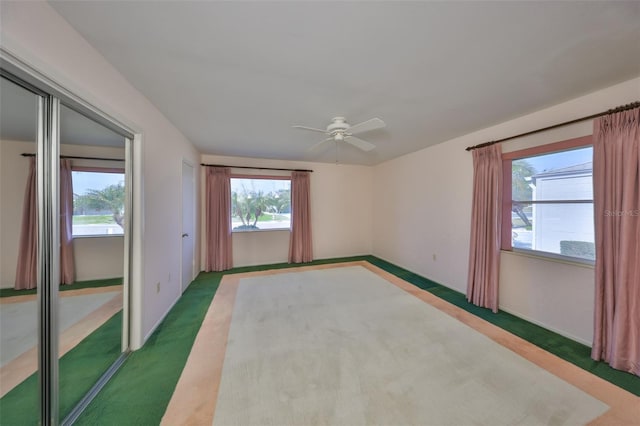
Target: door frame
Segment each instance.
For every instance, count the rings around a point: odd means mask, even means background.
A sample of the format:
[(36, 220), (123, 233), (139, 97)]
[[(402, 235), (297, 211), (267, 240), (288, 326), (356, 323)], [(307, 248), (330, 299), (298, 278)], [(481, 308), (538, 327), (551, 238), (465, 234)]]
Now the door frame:
[[(182, 225), (184, 222), (184, 203), (185, 199), (184, 188), (184, 174), (183, 176), (184, 165), (188, 166), (192, 169), (191, 176), (191, 193), (192, 191), (191, 197), (193, 201), (191, 220), (192, 224), (192, 232), (193, 232), (191, 245), (192, 251), (191, 270), (189, 276), (191, 277), (189, 283), (193, 280), (196, 258), (196, 241), (195, 236), (197, 215), (196, 214), (197, 206), (196, 199), (196, 182), (195, 175), (196, 169), (194, 163), (188, 159), (183, 158), (180, 164), (181, 188), (181, 228), (180, 233), (183, 233)], [(181, 237), (180, 274), (180, 294), (184, 293), (189, 284), (185, 285), (183, 282), (183, 270), (184, 266), (183, 251), (184, 239)]]

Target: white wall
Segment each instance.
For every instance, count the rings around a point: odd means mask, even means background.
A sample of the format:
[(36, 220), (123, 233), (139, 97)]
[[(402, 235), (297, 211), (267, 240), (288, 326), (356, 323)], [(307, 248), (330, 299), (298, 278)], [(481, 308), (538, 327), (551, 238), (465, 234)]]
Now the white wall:
[[(137, 132), (134, 163), (134, 188), (137, 204), (134, 211), (134, 261), (132, 265), (132, 345), (134, 349), (139, 347), (180, 296), (181, 244), (181, 168), (183, 157), (194, 164), (198, 163), (199, 155), (191, 143), (139, 92), (45, 2), (1, 2), (1, 43), (3, 48), (69, 90), (125, 124)], [(160, 282), (160, 292), (155, 290)]]
[[(374, 185), (373, 254), (390, 261), (461, 292), (466, 291), (472, 187), (472, 157), (465, 147), (589, 115), (637, 100), (640, 96), (640, 77), (600, 91), (494, 126), (445, 142), (376, 166), (374, 172)], [(594, 278), (593, 268), (504, 252), (501, 256), (500, 308), (506, 310), (587, 344), (592, 340)], [(592, 122), (584, 122), (502, 144), (505, 152), (591, 134)]]
[[(35, 143), (31, 142), (1, 140), (0, 145), (0, 199), (2, 199), (2, 215), (0, 219), (0, 288), (12, 288), (14, 284), (23, 212), (24, 191), (29, 170), (29, 159), (19, 155), (24, 152), (31, 153), (35, 152)], [(122, 236), (108, 237), (76, 238), (73, 241), (76, 276), (76, 281), (80, 281), (119, 277), (123, 277), (124, 241)], [(95, 147), (74, 145), (61, 145), (61, 154), (66, 155), (91, 156), (113, 158), (124, 158), (124, 148)], [(99, 165), (95, 162), (76, 162), (80, 165)], [(104, 161), (100, 165), (104, 166)]]
[[(314, 258), (318, 259), (367, 254), (372, 253), (372, 197), (373, 168), (364, 166), (272, 160), (202, 155), (202, 163), (242, 166), (306, 169), (312, 169), (311, 184), (312, 224)], [(260, 232), (233, 233), (233, 246), (234, 266), (243, 266), (287, 262), (289, 239), (289, 231), (260, 231)], [(234, 169), (233, 172), (243, 173), (287, 175), (287, 173), (279, 173), (263, 171), (251, 171)], [(204, 167), (201, 175), (202, 199), (204, 199)], [(205, 249), (203, 240), (201, 269), (204, 269), (204, 261)], [(204, 209), (201, 214), (204, 220)]]
[(73, 242), (75, 266), (75, 277), (76, 281), (82, 281), (122, 277), (124, 274), (124, 238), (121, 236), (100, 236), (102, 237), (80, 238), (74, 238)]

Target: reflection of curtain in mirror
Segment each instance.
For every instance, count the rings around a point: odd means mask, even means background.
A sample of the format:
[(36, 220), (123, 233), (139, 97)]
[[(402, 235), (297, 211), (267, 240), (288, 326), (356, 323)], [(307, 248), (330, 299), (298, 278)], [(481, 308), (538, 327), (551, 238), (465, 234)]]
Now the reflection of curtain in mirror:
[(72, 174), (71, 161), (63, 158), (60, 162), (60, 265), (60, 284), (70, 284), (74, 282), (74, 266), (73, 243), (72, 229), (73, 207), (73, 197)]
[[(14, 289), (29, 289), (36, 288), (37, 276), (37, 240), (38, 236), (37, 217), (35, 157), (30, 157), (30, 169), (25, 191), (25, 197), (23, 207), (23, 219), (19, 244), (18, 261)], [(72, 187), (71, 166), (70, 160), (61, 160), (60, 171), (60, 257), (61, 264), (60, 273), (60, 283), (65, 284), (70, 284), (74, 282), (74, 267), (72, 237), (73, 193)]]
[(19, 244), (18, 259), (15, 283), (14, 285), (15, 289), (27, 289), (36, 288), (37, 278), (37, 225), (38, 215), (36, 199), (36, 180), (35, 157), (29, 157), (29, 174), (27, 180), (23, 208), (23, 217)]

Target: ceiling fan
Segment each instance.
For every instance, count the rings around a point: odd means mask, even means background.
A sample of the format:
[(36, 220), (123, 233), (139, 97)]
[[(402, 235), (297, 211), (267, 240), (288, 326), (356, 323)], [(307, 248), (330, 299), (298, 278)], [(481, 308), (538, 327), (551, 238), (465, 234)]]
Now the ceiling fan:
[(329, 137), (321, 141), (310, 148), (311, 151), (325, 142), (329, 141), (342, 142), (346, 142), (364, 151), (370, 151), (376, 147), (371, 143), (353, 136), (354, 134), (366, 132), (386, 127), (385, 124), (380, 118), (374, 118), (352, 126), (346, 122), (345, 117), (334, 117), (325, 130), (297, 125), (291, 127), (295, 128), (324, 133)]

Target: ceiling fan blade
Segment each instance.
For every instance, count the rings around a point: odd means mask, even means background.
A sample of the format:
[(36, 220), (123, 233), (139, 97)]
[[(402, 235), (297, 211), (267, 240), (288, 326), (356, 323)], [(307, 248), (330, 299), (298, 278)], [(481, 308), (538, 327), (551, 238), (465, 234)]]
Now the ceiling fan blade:
[(315, 144), (309, 148), (308, 147), (308, 151), (314, 151), (318, 149), (321, 145), (328, 141), (332, 141), (335, 140), (331, 137), (329, 138), (327, 138)]
[(345, 142), (349, 143), (358, 148), (364, 151), (370, 151), (374, 149), (375, 145), (363, 140), (353, 136), (345, 136)]
[(303, 126), (297, 125), (295, 125), (291, 127), (293, 128), (306, 130), (319, 132), (323, 133), (327, 133), (326, 130), (322, 130), (320, 129)]
[(381, 119), (377, 118), (371, 119), (350, 127), (347, 131), (352, 134), (365, 132), (382, 128), (387, 125)]

